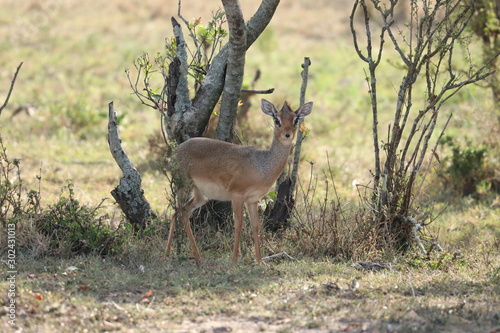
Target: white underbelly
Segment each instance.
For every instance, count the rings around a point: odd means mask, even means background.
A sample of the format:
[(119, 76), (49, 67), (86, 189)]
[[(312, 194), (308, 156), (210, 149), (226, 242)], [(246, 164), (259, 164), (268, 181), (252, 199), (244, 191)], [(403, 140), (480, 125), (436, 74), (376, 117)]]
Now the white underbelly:
[(196, 186), (203, 195), (208, 199), (223, 201), (231, 201), (231, 193), (222, 186), (218, 184), (211, 182), (200, 180), (195, 179), (194, 182)]
[(249, 191), (245, 196), (245, 202), (257, 202), (261, 200), (262, 198), (263, 197), (268, 194), (269, 190), (268, 188), (260, 188), (252, 191)]
[[(193, 179), (195, 185), (201, 193), (205, 198), (213, 200), (226, 201), (231, 201), (234, 195), (225, 187), (221, 185), (208, 181), (197, 179)], [(260, 186), (252, 189), (246, 192), (242, 191), (235, 193), (237, 195), (244, 195), (244, 202), (257, 202), (264, 196), (269, 192), (269, 188)]]

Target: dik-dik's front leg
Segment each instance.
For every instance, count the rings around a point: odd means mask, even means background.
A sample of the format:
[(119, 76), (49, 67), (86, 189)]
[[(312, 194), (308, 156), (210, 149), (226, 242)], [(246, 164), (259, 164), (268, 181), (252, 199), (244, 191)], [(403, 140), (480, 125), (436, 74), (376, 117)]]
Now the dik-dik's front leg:
[(260, 224), (258, 212), (258, 202), (252, 202), (246, 204), (249, 215), (253, 236), (255, 251), (255, 256), (256, 260), (259, 264), (263, 263), (262, 259), (261, 250), (261, 243), (259, 235), (260, 231)]

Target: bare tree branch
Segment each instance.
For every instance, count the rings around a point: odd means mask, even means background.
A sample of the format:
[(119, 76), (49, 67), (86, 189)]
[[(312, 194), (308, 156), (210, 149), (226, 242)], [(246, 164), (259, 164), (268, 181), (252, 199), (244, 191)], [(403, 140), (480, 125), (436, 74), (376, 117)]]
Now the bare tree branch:
[(176, 41), (176, 55), (169, 65), (167, 78), (163, 89), (167, 95), (167, 110), (164, 121), (166, 125), (166, 131), (171, 139), (176, 138), (178, 143), (188, 139), (183, 129), (185, 113), (189, 110), (191, 103), (189, 94), (187, 54), (186, 45), (181, 26), (172, 16), (171, 20)]
[[(375, 162), (374, 179), (374, 188), (378, 188), (381, 175), (381, 170), (378, 128), (378, 113), (377, 90), (377, 86), (376, 69), (380, 62), (382, 55), (384, 40), (385, 26), (381, 31), (379, 49), (376, 60), (374, 60), (373, 55), (372, 39), (371, 34), (368, 10), (364, 1), (365, 0), (355, 0), (350, 18), (350, 25), (356, 51), (362, 60), (368, 63), (369, 71), (369, 75), (366, 75), (366, 79), (369, 87), (369, 91), (372, 107), (372, 130)], [(365, 28), (365, 32), (367, 36), (367, 44), (366, 48), (367, 56), (364, 56), (358, 45), (356, 31), (354, 27), (354, 17), (360, 3), (363, 11)]]
[(241, 9), (238, 0), (222, 0), (226, 14), (230, 34), (229, 41), (229, 52), (223, 93), (220, 110), (219, 121), (216, 129), (215, 138), (224, 141), (231, 141), (237, 112), (244, 72), (245, 58), (247, 47), (247, 41), (245, 23)]
[(11, 82), (9, 90), (5, 100), (2, 106), (0, 106), (0, 117), (2, 113), (2, 112), (6, 106), (7, 106), (12, 92), (17, 78), (19, 72), (23, 64), (23, 62), (21, 62), (18, 66), (16, 70), (13, 78)]
[(412, 198), (412, 200), (415, 200), (419, 195), (423, 186), (426, 176), (428, 173), (432, 164), (433, 158), (438, 155), (436, 155), (436, 152), (438, 144), (440, 143), (443, 136), (447, 127), (448, 127), (450, 121), (453, 115), (453, 113), (451, 113), (448, 117), (448, 118), (437, 140), (436, 141), (434, 146), (432, 150), (432, 154), (430, 156), (429, 161), (425, 170), (423, 174), (423, 176), (419, 186), (415, 192), (415, 194)]
[(274, 88), (270, 88), (270, 89), (263, 90), (245, 89), (241, 89), (241, 93), (242, 92), (257, 94), (269, 94), (273, 93), (275, 89)]
[(135, 232), (145, 228), (150, 219), (157, 218), (149, 203), (144, 196), (144, 192), (141, 186), (142, 181), (139, 172), (133, 166), (130, 160), (122, 147), (118, 132), (116, 114), (113, 107), (113, 102), (109, 102), (108, 125), (108, 142), (111, 153), (117, 164), (123, 172), (119, 185), (110, 192), (113, 196), (123, 212), (132, 225)]
[[(293, 160), (293, 165), (291, 175), (290, 193), (293, 195), (298, 175), (298, 170), (300, 158), (302, 143), (304, 134), (300, 127), (305, 119), (301, 118), (298, 124), (299, 129), (297, 133), (296, 144), (294, 149)], [(305, 56), (302, 66), (303, 69), (301, 73), (302, 79), (300, 94), (300, 105), (303, 105), (305, 102), (305, 96), (307, 88), (308, 80), (308, 72), (311, 62), (309, 58)]]
[(172, 23), (173, 27), (174, 35), (176, 39), (176, 46), (177, 50), (176, 57), (180, 60), (179, 69), (179, 80), (176, 89), (176, 95), (175, 108), (176, 112), (184, 113), (190, 106), (191, 102), (189, 97), (188, 76), (188, 69), (187, 58), (186, 43), (182, 31), (182, 29), (178, 22), (172, 17)]

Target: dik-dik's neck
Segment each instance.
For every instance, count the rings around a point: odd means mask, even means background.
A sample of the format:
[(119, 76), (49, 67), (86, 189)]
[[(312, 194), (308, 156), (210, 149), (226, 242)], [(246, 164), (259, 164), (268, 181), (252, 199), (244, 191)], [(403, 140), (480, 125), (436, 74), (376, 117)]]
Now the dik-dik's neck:
[(263, 164), (265, 171), (267, 175), (271, 175), (277, 178), (281, 173), (286, 165), (290, 152), (291, 144), (285, 144), (279, 141), (274, 137), (270, 148), (264, 151), (264, 159)]

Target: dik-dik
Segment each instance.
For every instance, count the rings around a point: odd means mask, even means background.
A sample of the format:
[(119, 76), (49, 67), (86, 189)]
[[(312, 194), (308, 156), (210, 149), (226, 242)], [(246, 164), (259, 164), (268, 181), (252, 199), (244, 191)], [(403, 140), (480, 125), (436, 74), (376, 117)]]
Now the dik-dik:
[[(235, 239), (232, 259), (233, 263), (237, 263), (239, 254), (241, 233), (243, 222), (243, 206), (246, 205), (250, 219), (255, 249), (255, 257), (258, 263), (262, 262), (261, 247), (259, 236), (259, 228), (258, 203), (262, 197), (266, 195), (274, 184), (286, 165), (297, 128), (300, 119), (310, 114), (314, 103), (310, 102), (303, 105), (297, 110), (293, 111), (286, 102), (280, 111), (276, 110), (275, 106), (267, 100), (262, 99), (261, 107), (263, 112), (274, 118), (274, 135), (272, 143), (269, 149), (263, 150), (248, 146), (243, 146), (207, 138), (192, 138), (179, 145), (176, 152), (176, 156), (180, 171), (191, 186), (191, 195), (189, 200), (180, 208), (179, 212), (186, 230), (197, 264), (202, 261), (193, 235), (189, 220), (190, 216), (194, 210), (205, 204), (208, 200), (231, 201), (235, 225)], [(167, 252), (170, 252), (176, 224), (172, 221), (168, 238)]]

